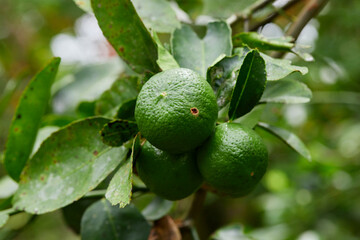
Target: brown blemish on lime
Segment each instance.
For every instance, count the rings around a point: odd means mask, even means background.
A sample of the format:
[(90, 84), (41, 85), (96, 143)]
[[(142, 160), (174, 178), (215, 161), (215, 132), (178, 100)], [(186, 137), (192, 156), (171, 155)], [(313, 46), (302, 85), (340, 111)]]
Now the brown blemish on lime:
[(252, 173), (249, 175), (254, 176), (254, 172), (250, 172)]
[(93, 153), (94, 156), (97, 156), (98, 155), (98, 151), (96, 149)]
[(192, 115), (197, 116), (199, 115), (199, 110), (195, 107), (194, 107), (190, 109)]

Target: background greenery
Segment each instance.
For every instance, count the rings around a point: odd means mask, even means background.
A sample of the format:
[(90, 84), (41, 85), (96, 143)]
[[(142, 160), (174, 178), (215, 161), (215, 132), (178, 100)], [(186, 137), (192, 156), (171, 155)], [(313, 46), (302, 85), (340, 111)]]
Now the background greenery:
[[(302, 240), (333, 239), (358, 239), (360, 232), (358, 225), (360, 221), (360, 170), (359, 166), (360, 152), (360, 67), (360, 46), (359, 42), (360, 2), (356, 0), (349, 0), (345, 4), (340, 1), (331, 1), (316, 20), (311, 22), (312, 35), (315, 40), (312, 53), (316, 61), (308, 63), (295, 58), (297, 65), (306, 65), (309, 69), (309, 75), (292, 74), (290, 78), (302, 80), (313, 90), (313, 100), (308, 104), (290, 105), (268, 104), (261, 119), (288, 129), (298, 134), (311, 151), (313, 160), (310, 162), (301, 157), (277, 139), (261, 130), (257, 129), (266, 142), (270, 152), (269, 168), (259, 187), (249, 196), (238, 199), (225, 199), (209, 194), (200, 219), (199, 232), (201, 236), (207, 236), (215, 229), (229, 224), (240, 223), (250, 235), (257, 239), (297, 239)], [(65, 35), (79, 41), (92, 34), (80, 31), (79, 26), (87, 19), (83, 12), (70, 0), (2, 0), (0, 12), (0, 150), (3, 151), (11, 119), (20, 94), (29, 80), (53, 55), (55, 39)], [(56, 86), (53, 92), (53, 103), (48, 109), (47, 121), (56, 120), (66, 123), (66, 119), (58, 119), (54, 113), (63, 113), (70, 119), (85, 112), (77, 110), (77, 104), (82, 101), (91, 101), (109, 87), (114, 76), (123, 71), (128, 71), (125, 65), (116, 58), (111, 50), (107, 49), (105, 56), (87, 53), (95, 59), (86, 62), (81, 59), (63, 59)], [(61, 211), (35, 217), (15, 239), (80, 239), (66, 225)], [(218, 17), (227, 17), (235, 11), (240, 11), (253, 1), (221, 1), (222, 9), (218, 7), (219, 1), (210, 0), (198, 1), (190, 1), (182, 0), (177, 3), (194, 18), (200, 14)], [(14, 217), (8, 225), (12, 230), (21, 228), (28, 216), (24, 213)], [(78, 94), (85, 84), (91, 85), (88, 91)], [(5, 175), (4, 170), (0, 164), (0, 176)], [(71, 48), (71, 41), (67, 41), (67, 48)], [(285, 25), (280, 19), (277, 23), (281, 26)], [(1, 179), (0, 184), (7, 179)], [(92, 68), (93, 74), (88, 73)]]

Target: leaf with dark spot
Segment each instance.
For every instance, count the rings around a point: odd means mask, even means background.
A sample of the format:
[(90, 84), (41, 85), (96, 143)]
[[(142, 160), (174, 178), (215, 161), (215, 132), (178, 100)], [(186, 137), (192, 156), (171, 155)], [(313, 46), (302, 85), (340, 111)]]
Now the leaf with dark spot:
[(119, 119), (110, 122), (104, 125), (103, 129), (101, 131), (101, 135), (102, 141), (106, 144), (110, 146), (120, 146), (127, 141), (134, 137), (138, 131), (138, 128), (136, 123), (132, 121), (122, 120), (123, 119)]
[(18, 181), (20, 174), (24, 167), (31, 153), (41, 121), (41, 119), (44, 114), (51, 96), (51, 87), (55, 78), (60, 62), (60, 58), (53, 58), (50, 63), (43, 68), (31, 81), (23, 93), (18, 104), (9, 132), (4, 160), (5, 167), (8, 173), (14, 180)]
[(22, 173), (18, 191), (15, 194), (13, 200), (14, 208), (35, 214), (40, 214), (56, 210), (65, 206), (80, 198), (93, 189), (111, 173), (127, 155), (128, 149), (121, 147), (116, 148), (108, 146), (102, 143), (99, 132), (104, 125), (111, 120), (97, 117), (75, 122), (65, 127), (54, 133), (42, 143), (39, 149), (35, 154), (28, 162)]
[(156, 73), (160, 71), (160, 69), (156, 61), (158, 57), (157, 47), (150, 34), (147, 30), (137, 13), (131, 1), (129, 0), (91, 0), (92, 8), (104, 35), (108, 40), (122, 59), (125, 60), (134, 71), (140, 73), (149, 72)]

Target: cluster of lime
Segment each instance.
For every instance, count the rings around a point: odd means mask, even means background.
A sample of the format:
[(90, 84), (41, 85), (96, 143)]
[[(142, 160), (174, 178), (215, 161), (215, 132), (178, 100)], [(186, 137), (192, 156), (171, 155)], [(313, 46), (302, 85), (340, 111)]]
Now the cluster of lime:
[(235, 123), (223, 123), (216, 126), (218, 111), (216, 98), (210, 85), (206, 80), (192, 70), (181, 68), (164, 71), (151, 77), (143, 87), (137, 99), (135, 111), (135, 118), (141, 133), (147, 140), (143, 146), (136, 160), (136, 166), (139, 176), (151, 191), (166, 199), (175, 200), (187, 197), (199, 188), (204, 181), (214, 191), (220, 194), (234, 197), (238, 197), (248, 194), (260, 180), (266, 171), (267, 163), (267, 150), (262, 140), (253, 130)]

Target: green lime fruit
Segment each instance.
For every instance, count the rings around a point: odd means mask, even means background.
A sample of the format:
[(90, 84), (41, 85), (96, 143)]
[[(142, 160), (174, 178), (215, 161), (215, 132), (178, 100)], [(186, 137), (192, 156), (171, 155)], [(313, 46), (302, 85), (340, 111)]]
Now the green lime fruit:
[(197, 190), (202, 184), (203, 180), (196, 163), (196, 154), (193, 152), (184, 153), (175, 155), (161, 150), (152, 145), (147, 140), (141, 150), (141, 151), (136, 159), (136, 167), (138, 174), (141, 179), (150, 190), (159, 196), (169, 200), (178, 200), (187, 197)]
[(251, 129), (236, 123), (224, 123), (217, 126), (213, 135), (198, 149), (197, 160), (200, 172), (208, 185), (216, 192), (222, 195), (227, 195), (233, 197), (240, 197), (246, 195), (252, 191), (260, 180), (266, 171), (268, 160), (268, 156), (267, 149), (260, 136)]
[(218, 113), (216, 98), (210, 85), (205, 79), (192, 70), (181, 68), (164, 71), (157, 74), (152, 77), (145, 83), (138, 96), (135, 111), (135, 118), (141, 133), (148, 141), (159, 149), (173, 153), (182, 153), (196, 148), (208, 138), (214, 129)]

